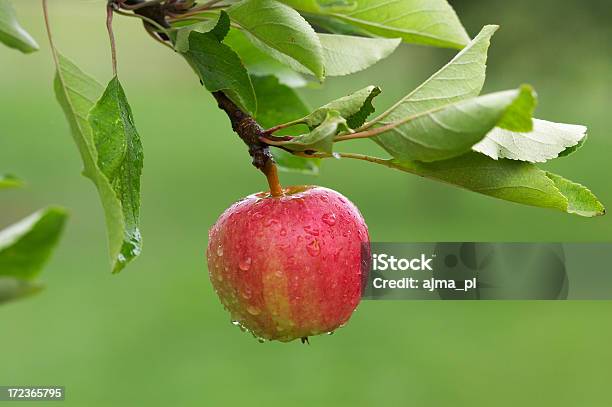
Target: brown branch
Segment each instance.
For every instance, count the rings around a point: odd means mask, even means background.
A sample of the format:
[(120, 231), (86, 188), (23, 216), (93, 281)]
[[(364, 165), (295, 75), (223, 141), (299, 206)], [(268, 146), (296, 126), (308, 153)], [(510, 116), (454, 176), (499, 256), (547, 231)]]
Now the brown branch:
[(276, 166), (268, 145), (261, 141), (265, 131), (255, 120), (253, 117), (244, 112), (221, 91), (217, 91), (212, 93), (216, 100), (220, 109), (224, 111), (230, 120), (233, 129), (239, 136), (247, 146), (252, 159), (252, 164), (266, 175), (272, 196), (281, 196), (283, 193), (279, 181)]
[[(224, 111), (230, 120), (233, 129), (247, 146), (254, 166), (264, 173), (268, 181), (271, 195), (275, 197), (282, 196), (283, 192), (279, 180), (276, 166), (268, 145), (260, 139), (265, 135), (265, 131), (253, 117), (243, 111), (221, 91), (212, 92), (220, 108)], [(163, 3), (156, 1), (134, 0), (109, 0), (109, 4), (130, 9), (135, 13), (145, 17), (165, 28), (170, 26), (166, 19), (167, 11)], [(170, 39), (163, 33), (156, 32), (164, 42)], [(150, 32), (156, 29), (149, 24), (145, 22), (145, 27)], [(206, 3), (211, 6), (214, 3)]]

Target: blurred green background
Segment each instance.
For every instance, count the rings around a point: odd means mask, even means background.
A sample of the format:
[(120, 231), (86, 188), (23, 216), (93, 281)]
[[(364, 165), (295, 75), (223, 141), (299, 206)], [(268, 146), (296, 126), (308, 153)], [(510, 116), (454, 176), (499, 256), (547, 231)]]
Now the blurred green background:
[[(44, 206), (57, 203), (70, 209), (71, 218), (60, 247), (42, 276), (48, 288), (39, 296), (0, 307), (0, 385), (66, 385), (66, 406), (212, 406), (216, 405), (451, 406), (610, 406), (612, 401), (609, 385), (612, 356), (612, 302), (363, 302), (347, 327), (333, 335), (312, 338), (311, 345), (270, 343), (261, 344), (232, 325), (209, 284), (204, 257), (208, 228), (231, 202), (265, 187), (264, 178), (251, 167), (245, 148), (183, 61), (147, 37), (137, 20), (118, 18), (116, 25), (120, 75), (128, 93), (145, 148), (142, 223), (144, 254), (120, 275), (110, 275), (102, 211), (92, 184), (79, 174), (82, 165), (51, 87), (53, 68), (37, 0), (16, 0), (21, 21), (41, 43), (42, 51), (27, 57), (7, 48), (0, 49), (0, 172), (13, 172), (28, 181), (28, 189), (4, 192), (0, 197), (0, 226), (4, 226)], [(492, 44), (486, 91), (506, 89), (528, 81), (540, 94), (539, 118), (589, 125), (590, 141), (576, 155), (545, 166), (589, 187), (608, 205), (612, 205), (610, 111), (612, 104), (612, 7), (608, 0), (451, 1), (472, 36), (487, 22), (502, 25)], [(589, 219), (499, 201), (363, 162), (325, 161), (320, 178), (282, 174), (283, 184), (316, 183), (341, 191), (360, 207), (375, 241), (602, 241), (611, 239), (612, 217)], [(370, 84), (382, 85), (383, 93), (377, 104), (380, 110), (402, 96), (451, 58), (453, 51), (404, 45), (399, 52), (366, 72), (346, 78), (329, 79), (324, 89), (307, 89), (301, 93), (313, 106)], [(110, 79), (109, 49), (104, 26), (104, 1), (65, 0), (49, 2), (56, 39), (61, 50), (104, 83)], [(354, 147), (379, 152), (367, 142)]]

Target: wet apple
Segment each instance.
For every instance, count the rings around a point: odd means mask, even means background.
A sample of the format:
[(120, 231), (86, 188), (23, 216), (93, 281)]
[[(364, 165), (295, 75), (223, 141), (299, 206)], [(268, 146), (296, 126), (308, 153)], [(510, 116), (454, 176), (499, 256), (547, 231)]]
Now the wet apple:
[(210, 231), (207, 253), (208, 267), (211, 281), (222, 303), (230, 313), (233, 321), (261, 339), (287, 341), (333, 331), (347, 322), (360, 301), (366, 274), (370, 250), (367, 226), (357, 207), (339, 193), (327, 188), (312, 186), (298, 186), (285, 189), (283, 196), (273, 197), (268, 192), (251, 195), (234, 204), (222, 214)]

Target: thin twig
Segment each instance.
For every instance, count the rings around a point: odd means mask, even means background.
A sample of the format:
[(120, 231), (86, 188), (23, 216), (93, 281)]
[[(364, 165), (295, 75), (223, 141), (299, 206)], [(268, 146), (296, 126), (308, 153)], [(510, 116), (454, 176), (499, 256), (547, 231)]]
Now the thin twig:
[(138, 10), (143, 8), (148, 7), (154, 4), (159, 4), (163, 2), (165, 0), (151, 0), (149, 1), (145, 1), (145, 2), (133, 5), (124, 4), (124, 2), (121, 2), (121, 7), (124, 9), (132, 11)]
[(318, 153), (308, 154), (300, 152), (293, 152), (294, 155), (306, 158), (344, 158), (353, 159), (375, 163), (387, 166), (388, 167), (395, 168), (389, 160), (377, 157), (362, 154), (352, 153), (336, 153), (332, 154), (324, 153)]
[(147, 17), (137, 14), (133, 14), (129, 13), (119, 10), (114, 10), (115, 13), (128, 17), (141, 19), (142, 20), (146, 22), (155, 27), (158, 31), (168, 34), (168, 29), (165, 28), (155, 21)]
[(106, 25), (109, 37), (110, 42), (112, 63), (113, 75), (115, 78), (117, 75), (117, 61), (116, 44), (112, 25), (113, 21), (114, 8), (110, 3), (107, 7), (107, 14)]
[(164, 41), (156, 35), (155, 31), (150, 28), (149, 26), (145, 26), (145, 30), (149, 36), (150, 36), (156, 41), (173, 51), (174, 51), (174, 49), (171, 45)]
[(47, 34), (51, 49), (53, 58), (57, 68), (59, 65), (59, 61), (53, 38), (51, 29), (50, 25), (48, 9), (47, 0), (42, 0), (42, 5), (43, 13)]

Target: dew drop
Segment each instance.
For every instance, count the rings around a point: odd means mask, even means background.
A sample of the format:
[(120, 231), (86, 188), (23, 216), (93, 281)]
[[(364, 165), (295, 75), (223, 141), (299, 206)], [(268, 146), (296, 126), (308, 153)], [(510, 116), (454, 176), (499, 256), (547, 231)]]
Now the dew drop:
[(266, 220), (264, 224), (265, 227), (269, 227), (274, 225), (278, 225), (280, 223), (277, 219), (273, 218), (270, 218)]
[(239, 263), (239, 268), (244, 271), (248, 271), (249, 270), (251, 266), (252, 260), (250, 257), (244, 257), (246, 258), (242, 258)]
[(329, 197), (326, 195), (322, 195), (319, 197), (321, 201), (326, 202), (330, 201), (329, 200)]
[(247, 287), (243, 290), (242, 290), (241, 294), (244, 299), (248, 299), (251, 298), (252, 294), (251, 290)]
[(250, 305), (248, 306), (247, 307), (247, 312), (255, 316), (260, 314), (260, 309), (254, 306)]
[(222, 273), (217, 273), (217, 280), (221, 282), (222, 280), (223, 282), (223, 277)]
[(318, 240), (314, 239), (313, 239), (306, 247), (309, 254), (314, 257), (318, 256), (320, 252), (320, 248)]
[(282, 236), (286, 236), (287, 234), (287, 232), (285, 228), (282, 228), (280, 231), (280, 235)]
[(309, 234), (313, 236), (318, 236), (319, 234), (319, 230), (309, 225), (303, 227), (304, 231)]
[(217, 256), (222, 257), (223, 255), (223, 249), (222, 245), (218, 245), (216, 250)]
[(336, 223), (336, 217), (334, 213), (327, 213), (322, 216), (322, 221), (326, 224), (330, 226), (334, 226)]

